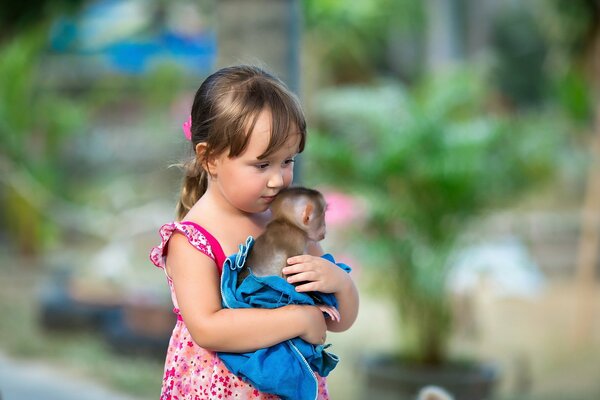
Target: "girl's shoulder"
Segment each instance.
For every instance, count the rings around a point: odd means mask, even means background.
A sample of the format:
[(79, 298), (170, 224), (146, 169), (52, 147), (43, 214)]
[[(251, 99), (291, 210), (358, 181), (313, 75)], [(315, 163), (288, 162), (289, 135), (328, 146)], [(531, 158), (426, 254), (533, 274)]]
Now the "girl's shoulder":
[(160, 268), (165, 268), (165, 258), (168, 253), (168, 242), (175, 233), (179, 233), (185, 236), (190, 244), (199, 251), (211, 258), (215, 261), (220, 270), (226, 257), (221, 247), (220, 243), (216, 240), (214, 236), (201, 226), (191, 221), (184, 221), (180, 222), (174, 221), (163, 225), (159, 230), (159, 234), (161, 238), (161, 243), (151, 249), (150, 258), (153, 264)]

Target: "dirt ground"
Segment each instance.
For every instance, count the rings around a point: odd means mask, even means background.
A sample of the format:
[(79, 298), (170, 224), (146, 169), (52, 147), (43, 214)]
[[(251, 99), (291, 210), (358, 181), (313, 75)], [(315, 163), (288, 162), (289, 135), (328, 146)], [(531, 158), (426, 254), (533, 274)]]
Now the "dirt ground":
[(529, 299), (494, 299), (483, 291), (477, 295), (475, 317), (479, 332), (473, 342), (479, 353), (492, 360), (498, 360), (506, 372), (502, 388), (504, 393), (518, 395), (529, 395), (533, 398), (600, 399), (600, 383), (597, 378), (600, 370), (600, 286), (596, 286), (587, 304), (582, 305), (581, 289), (571, 280), (549, 282), (539, 296)]

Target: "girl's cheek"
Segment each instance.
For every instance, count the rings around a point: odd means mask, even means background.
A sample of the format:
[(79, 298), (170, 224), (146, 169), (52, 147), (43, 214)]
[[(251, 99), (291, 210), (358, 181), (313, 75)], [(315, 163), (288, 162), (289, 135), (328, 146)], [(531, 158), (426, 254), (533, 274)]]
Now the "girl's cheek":
[(286, 185), (284, 186), (288, 186), (292, 182), (293, 178), (293, 172), (291, 169), (284, 177), (284, 181)]

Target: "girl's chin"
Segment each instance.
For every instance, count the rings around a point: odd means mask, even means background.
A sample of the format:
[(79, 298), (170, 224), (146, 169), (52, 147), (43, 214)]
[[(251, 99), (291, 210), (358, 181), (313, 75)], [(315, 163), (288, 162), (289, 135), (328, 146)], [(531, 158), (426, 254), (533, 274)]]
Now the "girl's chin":
[(264, 204), (259, 204), (253, 207), (250, 207), (244, 211), (249, 214), (258, 214), (263, 213), (269, 210), (270, 208), (270, 203), (262, 203)]

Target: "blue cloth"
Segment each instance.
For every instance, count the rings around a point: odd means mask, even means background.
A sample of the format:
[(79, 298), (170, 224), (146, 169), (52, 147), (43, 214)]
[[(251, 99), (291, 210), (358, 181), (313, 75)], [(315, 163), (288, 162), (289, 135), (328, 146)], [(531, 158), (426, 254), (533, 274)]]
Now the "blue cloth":
[[(313, 345), (299, 338), (294, 338), (270, 347), (246, 353), (217, 352), (219, 356), (230, 371), (250, 383), (261, 392), (276, 394), (283, 399), (316, 399), (318, 394), (318, 383), (313, 371), (324, 377), (337, 365), (339, 359), (336, 355), (326, 351), (327, 345)], [(239, 246), (239, 252), (227, 258), (224, 264), (221, 279), (221, 292), (223, 308), (275, 308), (291, 304), (315, 305), (315, 297), (320, 303), (338, 307), (335, 295), (315, 292), (309, 294), (296, 292), (295, 287), (279, 276), (258, 277), (250, 273), (237, 288), (237, 274), (245, 265), (247, 255), (254, 242), (253, 237), (248, 237), (246, 243)], [(350, 267), (339, 262), (338, 266), (350, 273)], [(335, 263), (334, 257), (327, 253), (323, 258)]]

